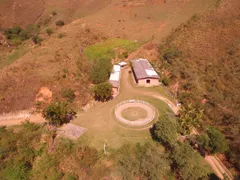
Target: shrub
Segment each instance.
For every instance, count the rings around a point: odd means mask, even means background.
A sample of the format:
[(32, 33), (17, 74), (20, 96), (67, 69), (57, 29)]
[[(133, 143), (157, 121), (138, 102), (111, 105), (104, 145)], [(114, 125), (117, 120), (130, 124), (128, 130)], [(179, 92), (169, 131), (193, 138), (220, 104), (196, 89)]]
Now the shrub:
[(209, 142), (210, 148), (211, 148), (213, 153), (223, 153), (227, 151), (228, 151), (228, 147), (227, 142), (224, 136), (220, 131), (213, 127), (209, 127), (207, 131), (208, 135), (210, 139), (210, 144)]
[(163, 81), (162, 79), (162, 83), (166, 86), (170, 85), (169, 84), (169, 80), (167, 76), (164, 76)]
[(93, 92), (96, 100), (102, 101), (106, 101), (112, 98), (112, 85), (110, 83), (106, 82), (104, 83), (102, 83), (94, 86), (96, 87), (93, 88)]
[(48, 36), (51, 36), (53, 33), (52, 29), (48, 28), (47, 30), (46, 28), (46, 34), (47, 32)]
[(177, 135), (178, 125), (176, 120), (175, 117), (169, 115), (165, 115), (165, 116), (160, 117), (158, 121), (154, 124), (152, 129), (150, 130), (153, 138), (154, 139), (168, 145), (172, 145), (172, 144), (176, 143), (177, 139)]
[(65, 98), (70, 102), (72, 102), (73, 101), (75, 97), (74, 90), (73, 90), (70, 88), (65, 88), (67, 89), (63, 89), (61, 94), (63, 98)]
[(199, 153), (194, 151), (194, 149), (187, 143), (179, 143), (175, 145), (171, 153), (171, 155), (173, 159), (175, 168), (179, 169), (178, 170), (178, 172), (181, 177), (181, 179), (188, 179), (195, 180), (207, 178), (211, 171), (209, 167)]
[(68, 123), (73, 119), (76, 117), (76, 112), (70, 107), (68, 103), (64, 102), (52, 102), (48, 107), (43, 110), (42, 114), (44, 118), (48, 121), (50, 125), (59, 126), (64, 125), (62, 124)]
[(64, 21), (60, 20), (59, 19), (56, 23), (57, 26), (64, 26), (65, 25)]
[(172, 64), (174, 59), (180, 56), (181, 54), (181, 53), (178, 49), (174, 48), (170, 48), (165, 50), (163, 55), (162, 56), (164, 60), (165, 60), (170, 64)]
[(56, 11), (52, 11), (52, 15), (55, 16), (57, 15), (57, 12)]
[(56, 36), (59, 38), (61, 38), (65, 37), (65, 34), (64, 33), (60, 33)]
[(111, 63), (110, 59), (99, 59), (91, 62), (94, 64), (92, 64), (92, 68), (90, 74), (91, 81), (95, 84), (97, 84), (105, 82), (107, 80), (108, 80), (111, 68)]
[(26, 30), (22, 30), (19, 34), (20, 39), (23, 41), (29, 39), (30, 36), (29, 35), (27, 31)]
[(32, 41), (36, 44), (39, 44), (44, 40), (41, 38), (37, 35), (36, 35), (32, 37)]

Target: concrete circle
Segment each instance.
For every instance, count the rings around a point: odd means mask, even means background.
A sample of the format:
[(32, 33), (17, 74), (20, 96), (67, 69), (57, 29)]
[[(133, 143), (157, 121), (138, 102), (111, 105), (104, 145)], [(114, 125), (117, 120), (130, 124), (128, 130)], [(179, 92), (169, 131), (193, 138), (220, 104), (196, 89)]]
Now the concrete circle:
[[(122, 123), (126, 125), (136, 127), (143, 126), (148, 124), (152, 121), (154, 120), (155, 116), (155, 108), (150, 104), (144, 101), (140, 100), (128, 100), (120, 103), (115, 107), (114, 114), (117, 119), (118, 120)], [(143, 109), (147, 112), (147, 116), (144, 118), (140, 118), (134, 121), (130, 120), (127, 119), (122, 116), (122, 111), (129, 108), (133, 108), (131, 107), (139, 107)]]

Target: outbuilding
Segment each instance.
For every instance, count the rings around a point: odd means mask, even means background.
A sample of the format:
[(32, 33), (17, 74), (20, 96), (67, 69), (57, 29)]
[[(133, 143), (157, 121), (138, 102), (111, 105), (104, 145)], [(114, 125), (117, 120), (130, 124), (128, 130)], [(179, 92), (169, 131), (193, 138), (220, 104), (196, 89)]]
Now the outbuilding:
[(159, 77), (158, 75), (152, 66), (147, 59), (145, 59), (139, 58), (141, 59), (131, 60), (132, 73), (133, 71), (134, 78), (137, 84), (141, 86), (158, 86), (159, 84)]
[(115, 97), (118, 93), (119, 92), (120, 84), (120, 73), (121, 67), (119, 65), (115, 65), (114, 64), (113, 69), (110, 76), (109, 81), (112, 85), (113, 96)]

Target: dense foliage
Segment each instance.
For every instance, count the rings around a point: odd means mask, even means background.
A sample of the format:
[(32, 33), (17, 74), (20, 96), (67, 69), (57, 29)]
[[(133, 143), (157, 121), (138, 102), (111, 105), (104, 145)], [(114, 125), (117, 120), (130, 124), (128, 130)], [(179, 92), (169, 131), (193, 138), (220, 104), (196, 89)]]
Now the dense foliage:
[(230, 146), (229, 159), (240, 169), (239, 157), (240, 153), (240, 144), (239, 140), (240, 132), (240, 123), (239, 119), (240, 115), (239, 100), (240, 93), (239, 88), (240, 76), (239, 66), (240, 48), (240, 33), (238, 25), (240, 11), (238, 9), (239, 5), (237, 0), (231, 1), (224, 1), (220, 3), (218, 9), (203, 16), (195, 16), (189, 21), (183, 24), (177, 29), (166, 39), (165, 43), (161, 45), (160, 50), (161, 55), (157, 64), (160, 71), (164, 72), (168, 72), (168, 77), (170, 78), (169, 85), (173, 93), (177, 95), (179, 100), (185, 105), (192, 103), (194, 107), (199, 107), (205, 111), (204, 124), (217, 127), (226, 137)]
[(12, 131), (13, 130), (8, 130), (4, 127), (0, 127), (0, 179), (15, 180), (23, 180), (28, 179), (30, 175), (30, 171), (37, 156), (41, 154), (42, 150), (45, 146), (46, 143), (40, 142), (42, 130), (41, 126), (29, 123), (30, 122), (25, 122), (22, 127), (17, 133)]
[(90, 71), (90, 78), (93, 83), (96, 84), (102, 83), (109, 79), (109, 77), (111, 70), (112, 67), (110, 59), (96, 59), (98, 60), (93, 60), (91, 64), (92, 67)]
[(160, 118), (153, 126), (151, 130), (152, 136), (155, 140), (162, 142), (164, 144), (168, 145), (172, 145), (176, 143), (177, 139), (177, 134), (178, 126), (176, 118), (172, 115), (167, 115), (160, 117)]
[(136, 145), (127, 144), (125, 145), (119, 149), (117, 157), (117, 170), (120, 174), (123, 179), (134, 179), (138, 177), (138, 178), (143, 179), (150, 179), (154, 180), (163, 179), (168, 179), (171, 175), (171, 171), (170, 164), (171, 162), (169, 157), (168, 159), (168, 154), (163, 152), (161, 147), (154, 144), (146, 144), (142, 146), (138, 144)]
[(49, 105), (49, 106), (44, 109), (42, 113), (43, 117), (47, 120), (50, 125), (59, 126), (64, 125), (62, 124), (68, 123), (73, 119), (76, 117), (76, 112), (70, 107), (68, 103), (64, 102), (54, 102)]
[(104, 83), (98, 84), (94, 86), (93, 91), (94, 95), (96, 100), (102, 101), (106, 101), (112, 98), (112, 85), (110, 83), (106, 82)]
[(15, 26), (4, 31), (4, 35), (7, 36), (5, 37), (11, 41), (11, 43), (15, 44), (19, 44), (28, 39), (35, 36), (39, 33), (40, 28), (38, 26), (32, 25), (30, 25), (25, 28), (27, 29), (22, 29), (21, 27), (17, 26)]
[(199, 153), (194, 151), (191, 146), (187, 143), (178, 143), (178, 144), (174, 146), (172, 152), (171, 150), (171, 155), (173, 159), (175, 167), (181, 178), (185, 180), (196, 180), (206, 178), (211, 172), (210, 168), (206, 163)]
[(198, 108), (194, 108), (191, 103), (186, 105), (181, 107), (179, 113), (179, 123), (182, 128), (183, 132), (183, 134), (190, 134), (193, 128), (195, 127), (197, 128), (202, 120), (203, 114), (203, 110), (202, 110)]

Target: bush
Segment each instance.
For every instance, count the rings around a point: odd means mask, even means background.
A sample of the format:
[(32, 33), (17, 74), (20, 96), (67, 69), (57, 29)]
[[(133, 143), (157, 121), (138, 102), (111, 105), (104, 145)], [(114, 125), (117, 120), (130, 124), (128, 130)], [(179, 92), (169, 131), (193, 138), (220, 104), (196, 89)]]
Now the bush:
[(47, 32), (48, 36), (51, 36), (53, 33), (52, 29), (48, 28), (47, 30), (46, 28), (46, 34)]
[(68, 103), (64, 102), (52, 102), (48, 107), (43, 110), (42, 114), (44, 118), (48, 121), (50, 125), (59, 126), (64, 125), (62, 124), (68, 123), (73, 119), (76, 117), (76, 112), (70, 107)]
[(61, 94), (63, 98), (65, 98), (70, 102), (72, 102), (76, 96), (75, 96), (74, 92), (75, 91), (70, 88), (65, 88), (67, 89), (63, 89)]
[(65, 25), (64, 21), (60, 20), (59, 19), (56, 23), (57, 26), (64, 26)]
[(53, 11), (52, 10), (52, 15), (55, 16), (57, 15), (57, 12)]
[(164, 76), (163, 81), (162, 79), (162, 83), (166, 86), (170, 85), (169, 84), (169, 80), (167, 76)]
[(65, 37), (65, 34), (64, 33), (60, 33), (56, 36), (59, 38), (61, 38)]
[(181, 177), (181, 179), (188, 179), (195, 180), (207, 178), (211, 171), (209, 167), (199, 153), (194, 151), (194, 149), (187, 143), (179, 143), (175, 145), (172, 151), (171, 155), (173, 159), (175, 168), (177, 168), (178, 172)]
[(227, 142), (224, 136), (220, 131), (213, 127), (209, 127), (207, 131), (208, 135), (210, 139), (210, 144), (209, 142), (210, 148), (211, 148), (213, 153), (223, 153), (227, 151), (228, 151), (228, 147)]
[(163, 55), (162, 56), (164, 60), (165, 60), (170, 64), (172, 64), (174, 59), (180, 56), (181, 54), (181, 53), (178, 49), (174, 48), (170, 48), (165, 50)]
[(95, 84), (97, 84), (105, 82), (107, 80), (108, 80), (110, 74), (111, 68), (112, 67), (110, 59), (97, 59), (99, 60), (94, 60), (92, 65), (92, 69), (90, 73), (90, 77), (92, 82)]
[(160, 117), (158, 121), (154, 124), (151, 130), (150, 129), (153, 139), (154, 139), (168, 145), (172, 145), (176, 143), (177, 139), (177, 135), (178, 125), (176, 120), (175, 117), (169, 115), (165, 115), (165, 116)]
[(36, 44), (39, 44), (44, 40), (41, 38), (37, 35), (36, 35), (32, 37), (32, 41)]
[(110, 83), (106, 82), (107, 83), (102, 83), (94, 86), (96, 87), (93, 88), (93, 92), (96, 100), (102, 101), (106, 101), (112, 98), (112, 85)]

